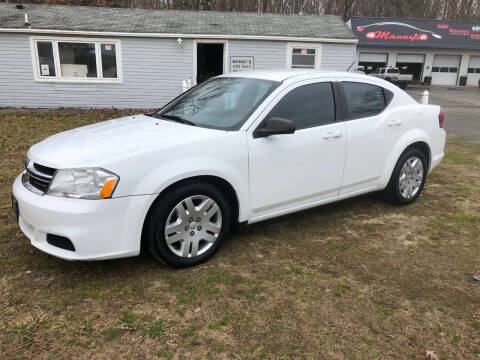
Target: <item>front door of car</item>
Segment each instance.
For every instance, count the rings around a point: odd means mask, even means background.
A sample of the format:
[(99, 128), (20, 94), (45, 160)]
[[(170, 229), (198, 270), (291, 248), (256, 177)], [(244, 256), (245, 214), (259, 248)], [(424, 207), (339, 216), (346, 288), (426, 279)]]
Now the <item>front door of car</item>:
[(345, 103), (346, 147), (345, 168), (342, 187), (340, 195), (362, 191), (375, 187), (378, 183), (386, 168), (388, 159), (392, 150), (405, 128), (406, 124), (396, 111), (389, 110), (388, 106), (393, 96), (392, 92), (379, 86), (352, 79), (341, 81)]
[[(274, 99), (263, 112), (264, 116), (251, 126), (248, 133), (249, 163), (249, 177), (252, 218), (266, 218), (273, 214), (277, 215), (290, 210), (304, 207), (338, 195), (342, 180), (346, 144), (344, 123), (336, 120), (336, 110), (332, 79), (320, 82), (305, 82), (297, 83), (287, 88)], [(293, 134), (275, 135), (254, 138), (254, 131), (265, 126), (266, 121), (275, 117), (291, 120), (296, 128)]]

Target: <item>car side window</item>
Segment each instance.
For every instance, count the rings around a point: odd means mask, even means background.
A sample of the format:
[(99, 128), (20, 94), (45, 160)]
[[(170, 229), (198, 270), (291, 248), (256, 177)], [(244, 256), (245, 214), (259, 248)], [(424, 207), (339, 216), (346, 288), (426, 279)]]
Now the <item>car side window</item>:
[[(377, 115), (383, 111), (391, 100), (393, 96), (393, 93), (379, 86), (357, 82), (344, 82), (342, 83), (347, 110), (347, 119), (355, 119), (373, 116)], [(388, 92), (386, 96), (384, 91)]]
[(295, 88), (285, 95), (275, 106), (270, 112), (265, 119), (275, 117), (279, 117), (291, 120), (294, 124), (297, 131), (298, 130), (318, 126), (335, 122), (335, 104), (332, 85), (329, 81), (305, 85)]
[(392, 100), (394, 95), (393, 92), (384, 88), (383, 89), (383, 90), (385, 98), (386, 106), (388, 106)]

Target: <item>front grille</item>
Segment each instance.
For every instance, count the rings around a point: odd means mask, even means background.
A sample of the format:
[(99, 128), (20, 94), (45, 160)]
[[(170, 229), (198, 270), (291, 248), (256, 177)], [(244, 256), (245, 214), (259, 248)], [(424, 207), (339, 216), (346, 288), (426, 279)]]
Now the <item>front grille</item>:
[(26, 167), (26, 171), (22, 178), (22, 181), (26, 188), (33, 192), (41, 195), (45, 194), (49, 187), (56, 169), (48, 167), (29, 161)]
[(56, 170), (56, 169), (44, 166), (37, 163), (33, 163), (33, 168), (42, 173), (51, 176), (52, 178), (54, 174)]

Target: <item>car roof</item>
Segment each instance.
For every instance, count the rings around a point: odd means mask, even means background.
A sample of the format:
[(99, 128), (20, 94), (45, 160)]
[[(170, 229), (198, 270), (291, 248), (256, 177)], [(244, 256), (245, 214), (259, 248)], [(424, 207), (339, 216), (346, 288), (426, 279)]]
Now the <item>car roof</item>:
[(335, 71), (326, 71), (307, 69), (298, 69), (294, 70), (282, 69), (280, 70), (266, 70), (244, 71), (224, 74), (217, 77), (231, 77), (261, 79), (266, 80), (282, 82), (285, 84), (294, 83), (306, 80), (328, 78), (336, 78), (341, 81), (346, 81), (355, 80), (369, 84), (380, 86), (395, 93), (397, 98), (401, 98), (404, 104), (413, 103), (417, 102), (409, 95), (392, 83), (370, 75), (356, 73), (352, 71), (347, 72)]
[(285, 81), (285, 80), (297, 77), (313, 78), (330, 77), (344, 77), (364, 79), (371, 79), (366, 75), (353, 72), (328, 71), (314, 70), (309, 69), (305, 70), (299, 69), (293, 70), (281, 69), (283, 70), (264, 70), (244, 71), (224, 74), (218, 77), (234, 77), (251, 78), (275, 81)]

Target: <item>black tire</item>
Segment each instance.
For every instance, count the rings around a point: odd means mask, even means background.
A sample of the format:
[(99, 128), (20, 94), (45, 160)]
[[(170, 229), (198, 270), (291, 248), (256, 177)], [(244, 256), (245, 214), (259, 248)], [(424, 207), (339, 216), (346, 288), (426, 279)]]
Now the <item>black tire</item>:
[[(193, 266), (197, 265), (206, 261), (210, 258), (217, 252), (228, 235), (230, 231), (231, 223), (231, 209), (226, 197), (219, 188), (209, 183), (202, 181), (194, 181), (185, 183), (173, 188), (159, 198), (152, 209), (147, 220), (144, 234), (147, 247), (152, 255), (158, 260), (162, 261), (174, 267), (181, 268)], [(216, 239), (208, 250), (202, 254), (197, 256), (188, 258), (176, 255), (168, 246), (165, 237), (165, 229), (166, 223), (171, 212), (177, 204), (188, 197), (197, 195), (205, 196), (215, 201), (219, 208), (221, 213), (222, 219), (221, 229)]]
[[(428, 172), (428, 163), (425, 154), (417, 148), (413, 147), (408, 149), (402, 154), (397, 162), (393, 171), (389, 182), (384, 192), (387, 200), (394, 205), (408, 205), (415, 201), (422, 192)], [(420, 186), (417, 192), (409, 198), (405, 197), (400, 190), (400, 174), (405, 163), (410, 159), (415, 157), (421, 160), (423, 168), (423, 178)]]

